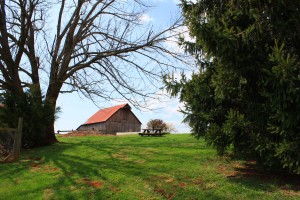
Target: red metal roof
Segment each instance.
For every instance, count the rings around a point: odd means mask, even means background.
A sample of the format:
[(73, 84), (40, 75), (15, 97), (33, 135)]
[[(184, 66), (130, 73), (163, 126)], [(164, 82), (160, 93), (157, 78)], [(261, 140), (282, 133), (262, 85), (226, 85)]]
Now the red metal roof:
[(123, 104), (107, 108), (103, 109), (100, 110), (90, 117), (83, 125), (97, 123), (103, 122), (107, 121), (110, 117), (120, 109), (126, 107), (124, 106), (128, 106), (131, 107), (126, 103), (127, 104)]

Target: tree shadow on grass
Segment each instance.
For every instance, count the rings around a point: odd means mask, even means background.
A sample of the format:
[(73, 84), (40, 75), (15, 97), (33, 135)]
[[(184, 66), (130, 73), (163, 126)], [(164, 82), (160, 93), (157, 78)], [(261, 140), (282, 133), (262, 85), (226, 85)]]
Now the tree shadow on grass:
[(271, 191), (279, 190), (284, 193), (289, 194), (295, 194), (300, 196), (300, 175), (292, 174), (285, 171), (264, 171), (253, 161), (248, 161), (243, 164), (238, 165), (233, 168), (233, 171), (227, 171), (223, 172), (230, 181), (236, 183), (241, 184), (247, 187), (252, 188), (256, 190)]
[[(193, 151), (206, 148), (202, 145), (198, 145), (193, 142), (184, 141), (181, 143), (175, 140), (165, 141), (169, 139), (165, 137), (163, 142), (160, 138), (149, 138), (131, 137), (124, 140), (116, 138), (99, 138), (99, 142), (94, 138), (88, 138), (70, 140), (70, 142), (61, 142), (52, 146), (33, 149), (25, 152), (22, 156), (20, 162), (13, 167), (8, 166), (4, 169), (5, 173), (0, 172), (0, 179), (5, 176), (8, 177), (12, 176), (11, 181), (14, 181), (16, 176), (22, 176), (23, 171), (29, 171), (34, 177), (35, 173), (51, 173), (54, 181), (41, 187), (43, 190), (49, 188), (66, 197), (75, 198), (75, 194), (66, 192), (73, 186), (88, 189), (91, 184), (98, 185), (104, 184), (106, 188), (117, 188), (124, 183), (121, 177), (130, 177), (130, 180), (138, 180), (144, 182), (136, 184), (156, 184), (156, 182), (152, 183), (150, 177), (155, 177), (168, 174), (170, 169), (176, 171), (176, 166), (165, 166), (164, 159), (169, 159), (169, 151), (173, 151), (173, 148), (179, 148), (184, 154), (182, 155), (172, 154), (172, 159), (183, 163), (190, 150)], [(214, 199), (222, 199), (222, 196), (215, 194)], [(193, 191), (187, 193), (181, 192), (187, 195), (192, 195)], [(163, 192), (163, 188), (155, 189)], [(50, 168), (46, 166), (52, 166), (58, 169)], [(49, 175), (45, 180), (49, 180)], [(32, 171), (33, 166), (35, 170)]]
[[(44, 153), (45, 162), (51, 162), (63, 171), (63, 173), (67, 175), (72, 174), (76, 174), (82, 177), (97, 176), (104, 180), (107, 180), (103, 172), (104, 169), (108, 169), (112, 171), (120, 172), (129, 176), (136, 176), (137, 178), (141, 178), (151, 176), (153, 171), (156, 173), (160, 172), (165, 173), (167, 169), (160, 168), (150, 169), (138, 161), (146, 160), (146, 162), (154, 162), (156, 159), (155, 154), (158, 154), (163, 157), (168, 157), (168, 155), (162, 153), (157, 150), (158, 147), (169, 147), (168, 145), (162, 146), (161, 144), (132, 146), (132, 142), (110, 144), (98, 143), (94, 141), (85, 140), (77, 144), (62, 143), (61, 146), (65, 146), (61, 152), (60, 148), (50, 153)], [(90, 153), (79, 155), (63, 152), (73, 149), (76, 144), (80, 148), (84, 146), (83, 151), (89, 151)], [(149, 153), (154, 155), (152, 157), (146, 158), (145, 154)], [(161, 165), (161, 161), (155, 161), (154, 165)], [(130, 159), (127, 159), (127, 153)], [(186, 148), (190, 149), (191, 147)]]
[[(122, 176), (131, 177), (130, 180), (139, 180), (143, 182), (138, 184), (153, 184), (147, 181), (150, 177), (157, 176), (157, 174), (168, 174), (171, 167), (173, 171), (174, 166), (165, 166), (164, 159), (169, 159), (169, 154), (165, 151), (160, 153), (160, 148), (180, 148), (186, 151), (198, 149), (203, 147), (186, 143), (188, 145), (179, 145), (175, 142), (164, 143), (159, 140), (155, 140), (147, 141), (152, 144), (144, 144), (144, 141), (140, 142), (140, 138), (130, 138), (129, 142), (127, 137), (126, 142), (119, 141), (106, 143), (102, 141), (98, 143), (87, 139), (75, 144), (67, 144), (69, 143), (61, 144), (74, 148), (74, 145), (78, 145), (76, 151), (79, 149), (90, 152), (85, 154), (79, 155), (56, 151), (44, 157), (47, 162), (52, 162), (65, 174), (64, 179), (60, 182), (68, 181), (74, 184), (78, 184), (78, 179), (83, 178), (94, 179), (97, 177), (109, 185), (117, 188), (122, 181), (118, 182), (118, 180), (111, 180), (114, 173)], [(178, 162), (183, 162), (187, 158), (182, 155), (173, 155), (172, 159), (178, 159)], [(64, 151), (69, 151), (72, 149), (65, 149)], [(107, 170), (110, 171), (108, 176)]]
[[(87, 142), (83, 142), (79, 144), (69, 143), (61, 143), (48, 147), (38, 148), (24, 152), (20, 161), (12, 164), (0, 166), (0, 180), (9, 179), (14, 185), (17, 177), (24, 178), (23, 174), (35, 176), (41, 173), (49, 173), (43, 181), (47, 182), (51, 176), (53, 177), (51, 182), (44, 184), (44, 187), (40, 186), (41, 192), (46, 189), (45, 187), (52, 188), (58, 193), (64, 196), (72, 198), (77, 195), (65, 193), (72, 187), (85, 188), (99, 194), (102, 192), (95, 190), (103, 185), (111, 190), (116, 190), (114, 184), (118, 184), (118, 180), (111, 180), (112, 176), (114, 172), (120, 176), (127, 176), (139, 178), (147, 175), (147, 171), (144, 170), (142, 166), (138, 165), (132, 161), (128, 161), (117, 158), (112, 155), (114, 151), (117, 151), (125, 147), (117, 147), (114, 145), (104, 144), (99, 146), (99, 145)], [(31, 187), (28, 187), (27, 193), (31, 193)], [(75, 152), (80, 150), (88, 152), (79, 152)], [(78, 149), (74, 148), (74, 145), (77, 145)], [(97, 151), (94, 155), (93, 152)]]
[[(52, 163), (63, 171), (67, 178), (71, 172), (75, 172), (82, 176), (95, 175), (99, 176), (104, 179), (106, 177), (101, 177), (101, 173), (97, 172), (98, 173), (93, 172), (93, 169), (101, 169), (110, 168), (111, 170), (122, 171), (129, 174), (136, 174), (136, 171), (143, 171), (143, 174), (148, 173), (143, 168), (143, 166), (139, 166), (133, 161), (124, 160), (114, 157), (113, 154), (128, 148), (132, 148), (131, 155), (139, 157), (143, 160), (143, 155), (139, 152), (135, 152), (135, 148), (152, 148), (154, 149), (173, 146), (176, 149), (176, 143), (171, 143), (167, 145), (162, 142), (155, 141), (154, 143), (148, 144), (138, 144), (135, 146), (130, 145), (141, 138), (133, 138), (125, 143), (105, 144), (87, 140), (78, 142), (66, 143), (68, 142), (61, 142), (55, 145), (28, 150), (25, 150), (19, 162), (0, 166), (2, 173), (0, 173), (0, 178), (5, 176), (9, 177), (10, 174), (14, 174), (22, 172), (22, 170), (28, 170), (32, 164), (39, 164)], [(80, 155), (65, 153), (64, 152), (72, 150), (75, 146), (81, 146), (86, 147), (82, 150), (97, 151), (97, 154), (107, 155), (105, 158), (101, 157), (99, 159), (95, 159), (93, 155), (87, 156), (84, 154)], [(186, 147), (187, 150), (192, 147)], [(130, 165), (130, 169), (126, 167)]]

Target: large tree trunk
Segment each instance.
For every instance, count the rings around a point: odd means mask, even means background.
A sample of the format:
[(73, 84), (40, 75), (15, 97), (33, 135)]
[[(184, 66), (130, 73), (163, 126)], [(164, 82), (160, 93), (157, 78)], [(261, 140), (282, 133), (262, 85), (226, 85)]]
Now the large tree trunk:
[(58, 142), (58, 140), (56, 139), (54, 127), (54, 120), (50, 121), (46, 128), (47, 133), (46, 134), (46, 143), (50, 145), (50, 144), (54, 144)]
[[(43, 111), (49, 113), (49, 115), (51, 115), (47, 121), (46, 128), (46, 139), (45, 143), (49, 145), (54, 144), (59, 141), (55, 138), (55, 133), (54, 126), (55, 120), (56, 104), (57, 98), (51, 98), (51, 101), (47, 100), (46, 101), (44, 107), (45, 107), (45, 111)], [(49, 111), (48, 109), (50, 109), (50, 113)]]
[(45, 110), (50, 109), (50, 113), (51, 115), (46, 128), (47, 133), (46, 134), (46, 140), (47, 144), (53, 144), (57, 142), (59, 142), (58, 141), (55, 136), (55, 132), (54, 128), (56, 109), (56, 104), (61, 86), (63, 85), (59, 84), (55, 84), (53, 83), (49, 85), (46, 96), (45, 103)]

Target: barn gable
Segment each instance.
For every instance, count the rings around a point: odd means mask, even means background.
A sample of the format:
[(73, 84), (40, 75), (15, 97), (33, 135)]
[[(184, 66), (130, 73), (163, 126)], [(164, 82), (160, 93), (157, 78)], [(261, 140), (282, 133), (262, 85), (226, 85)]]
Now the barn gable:
[(83, 124), (76, 129), (79, 130), (91, 130), (100, 132), (104, 133), (125, 132), (139, 132), (141, 128), (141, 124), (142, 124), (140, 121), (134, 114), (131, 110), (131, 107), (127, 104), (122, 104), (120, 105), (119, 105), (103, 109), (100, 110), (93, 115)]

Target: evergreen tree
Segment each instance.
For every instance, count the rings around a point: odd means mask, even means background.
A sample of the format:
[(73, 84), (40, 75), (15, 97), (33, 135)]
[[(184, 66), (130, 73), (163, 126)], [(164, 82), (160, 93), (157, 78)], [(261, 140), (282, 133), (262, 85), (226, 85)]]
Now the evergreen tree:
[(164, 78), (168, 91), (174, 96), (179, 95), (181, 101), (185, 103), (185, 121), (189, 123), (193, 130), (196, 137), (204, 136), (208, 143), (216, 147), (219, 153), (223, 154), (228, 146), (232, 145), (235, 155), (256, 158), (258, 162), (267, 168), (286, 168), (295, 173), (300, 173), (300, 61), (300, 2), (290, 0), (286, 1), (276, 0), (261, 1), (253, 0), (199, 0), (195, 3), (183, 0), (181, 5), (186, 24), (196, 41), (193, 43), (180, 40), (187, 52), (194, 55), (199, 63), (199, 72), (192, 75), (191, 79), (186, 79), (183, 75), (181, 81), (176, 81), (170, 76)]

